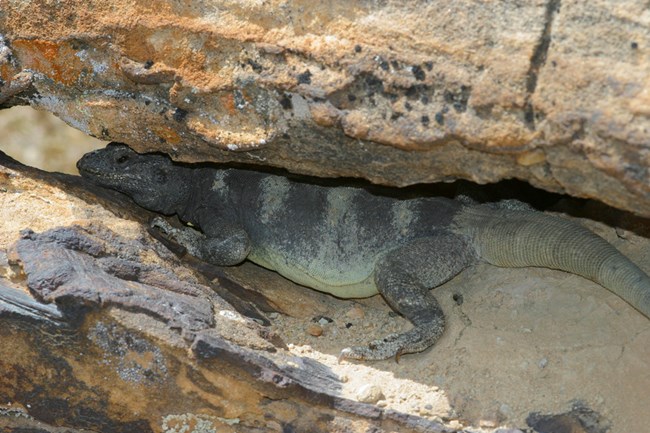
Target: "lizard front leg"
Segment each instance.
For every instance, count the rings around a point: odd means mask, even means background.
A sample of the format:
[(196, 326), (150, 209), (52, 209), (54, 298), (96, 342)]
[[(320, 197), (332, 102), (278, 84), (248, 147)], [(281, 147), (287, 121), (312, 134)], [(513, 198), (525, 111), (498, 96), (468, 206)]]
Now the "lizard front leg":
[(213, 230), (205, 234), (191, 227), (175, 228), (164, 219), (157, 217), (152, 222), (152, 226), (172, 238), (178, 243), (187, 249), (188, 253), (209, 263), (220, 266), (230, 266), (238, 264), (245, 260), (250, 250), (250, 241), (246, 232), (241, 228), (225, 223), (218, 226), (219, 230)]
[(375, 282), (379, 291), (391, 307), (409, 320), (413, 325), (413, 329), (400, 334), (392, 334), (369, 343), (368, 347), (354, 347), (343, 349), (339, 359), (376, 360), (402, 356), (402, 354), (420, 352), (435, 344), (445, 329), (445, 316), (430, 289), (446, 282), (476, 260), (476, 254), (462, 237), (446, 232), (441, 232), (433, 236), (418, 240), (390, 252), (377, 263), (375, 270)]

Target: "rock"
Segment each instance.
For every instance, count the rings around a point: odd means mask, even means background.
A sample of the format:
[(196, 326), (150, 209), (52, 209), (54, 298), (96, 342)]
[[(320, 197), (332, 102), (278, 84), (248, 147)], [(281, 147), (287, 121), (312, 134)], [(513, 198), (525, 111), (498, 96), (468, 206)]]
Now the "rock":
[(323, 327), (317, 324), (311, 324), (307, 327), (306, 332), (310, 335), (311, 335), (315, 337), (320, 337), (323, 333)]
[(365, 403), (369, 403), (373, 404), (385, 398), (381, 389), (379, 386), (372, 384), (364, 384), (357, 390), (356, 397), (359, 402)]
[(346, 316), (348, 319), (355, 320), (360, 320), (364, 318), (365, 317), (365, 313), (361, 307), (355, 306), (346, 312)]
[(141, 151), (163, 151), (182, 161), (233, 161), (286, 168), (293, 172), (324, 176), (362, 177), (381, 184), (395, 185), (468, 179), (481, 184), (514, 177), (551, 191), (591, 198), (650, 217), (650, 79), (647, 52), (650, 42), (647, 22), (638, 19), (645, 11), (642, 2), (607, 0), (592, 3), (553, 0), (519, 5), (463, 0), (451, 3), (371, 2), (334, 0), (305, 7), (290, 3), (278, 8), (263, 2), (242, 4), (219, 0), (172, 3), (116, 0), (64, 2), (53, 9), (49, 1), (35, 0), (26, 9), (22, 1), (5, 1), (0, 22), (0, 108), (23, 103), (52, 112), (77, 128), (101, 139), (125, 142)]

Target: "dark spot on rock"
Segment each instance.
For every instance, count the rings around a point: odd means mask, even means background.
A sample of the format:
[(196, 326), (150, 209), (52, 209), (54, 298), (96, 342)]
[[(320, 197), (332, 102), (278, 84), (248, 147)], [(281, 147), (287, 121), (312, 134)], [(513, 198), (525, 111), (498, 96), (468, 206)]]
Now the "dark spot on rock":
[(348, 322), (348, 323), (345, 324), (345, 327), (349, 329), (350, 328), (354, 325), (353, 324)]
[(529, 124), (533, 122), (535, 117), (534, 115), (534, 111), (532, 109), (532, 105), (527, 103), (524, 112), (524, 118), (526, 123)]
[(462, 305), (464, 301), (463, 295), (458, 293), (456, 293), (452, 295), (452, 298), (457, 305)]
[(347, 95), (348, 101), (352, 102), (356, 101), (357, 97), (353, 94), (349, 94)]
[(147, 70), (151, 68), (154, 64), (155, 63), (151, 60), (148, 60), (144, 63), (143, 67)]
[(89, 44), (85, 41), (84, 40), (75, 38), (70, 41), (70, 47), (74, 50), (82, 50), (87, 49), (89, 48)]
[(441, 126), (444, 125), (444, 114), (441, 112), (439, 112), (435, 114), (434, 118), (437, 124)]
[(281, 375), (277, 374), (275, 374), (271, 379), (273, 383), (278, 384), (282, 383), (284, 381), (285, 377)]
[[(65, 417), (71, 410), (69, 402), (63, 399), (54, 397), (50, 398), (43, 396), (44, 398), (35, 399), (31, 405), (30, 412), (34, 416), (38, 416), (42, 419), (55, 419)], [(26, 433), (39, 432), (44, 432), (47, 430), (33, 429), (23, 429), (18, 430)]]
[(367, 93), (369, 96), (374, 94), (383, 92), (383, 82), (376, 77), (372, 75), (368, 75), (365, 79), (365, 86), (366, 84)]
[(147, 107), (148, 106), (151, 104), (151, 101), (149, 100), (145, 100), (144, 103)]
[(529, 426), (539, 433), (606, 433), (610, 428), (610, 423), (599, 414), (584, 405), (584, 403), (576, 402), (570, 411), (565, 413), (545, 415), (538, 413), (532, 413), (527, 417), (526, 421)]
[(427, 105), (429, 102), (429, 97), (425, 95), (424, 94), (421, 98), (421, 100), (422, 104)]
[(178, 122), (182, 122), (187, 116), (189, 112), (185, 110), (177, 107), (173, 114), (173, 119)]
[(264, 69), (263, 66), (254, 60), (252, 59), (247, 59), (246, 62), (255, 72), (260, 72)]
[(417, 88), (416, 86), (412, 86), (408, 88), (405, 93), (408, 98), (412, 99), (416, 99), (417, 95)]
[(247, 103), (243, 93), (239, 89), (235, 89), (233, 92), (233, 96), (235, 107), (236, 108), (241, 111), (245, 106)]
[(411, 100), (422, 99), (426, 97), (428, 103), (428, 94), (433, 91), (429, 86), (422, 84), (418, 84), (420, 85), (415, 85), (411, 86), (406, 90), (405, 94), (407, 98)]
[(297, 431), (295, 427), (294, 427), (290, 424), (283, 424), (282, 429), (282, 433), (296, 433)]
[(311, 72), (307, 69), (302, 73), (297, 76), (298, 83), (301, 84), (310, 84), (312, 75)]
[(443, 97), (445, 102), (452, 105), (454, 109), (458, 112), (465, 112), (467, 107), (467, 103), (469, 99), (471, 92), (471, 87), (462, 84), (459, 91), (455, 92), (448, 90), (444, 90)]
[(101, 129), (101, 137), (105, 139), (109, 138), (109, 130), (107, 128), (103, 127)]
[(399, 62), (395, 60), (393, 60), (391, 61), (391, 65), (394, 69), (398, 69), (399, 67)]
[(636, 41), (632, 41), (634, 42), (631, 42), (630, 47), (633, 49), (638, 49), (639, 46), (637, 42)]
[(292, 105), (291, 97), (286, 93), (282, 95), (282, 97), (279, 102), (283, 109), (286, 110), (290, 110), (293, 108)]
[(389, 311), (388, 314), (388, 316), (392, 318), (398, 317), (401, 316), (397, 313), (393, 311)]
[(407, 111), (411, 111), (412, 110), (412, 106), (409, 102), (405, 102), (404, 107)]
[(425, 115), (424, 114), (421, 118), (421, 122), (424, 126), (428, 126), (430, 122), (430, 120), (429, 116)]
[(3, 87), (5, 85), (5, 81), (1, 79), (0, 80), (0, 87)]
[(382, 70), (387, 71), (389, 70), (389, 66), (388, 62), (381, 57), (382, 56), (378, 56), (377, 55), (376, 60), (379, 66)]
[(403, 117), (403, 113), (397, 112), (393, 112), (391, 115), (390, 120), (393, 121), (394, 121), (400, 118), (401, 117)]
[(357, 44), (356, 46), (355, 44), (354, 50), (356, 53), (360, 53), (362, 51), (362, 47), (361, 46)]
[(433, 67), (433, 63), (432, 61), (428, 61), (424, 63), (425, 67), (428, 71), (432, 71)]
[(552, 62), (551, 60), (551, 63), (552, 67), (556, 67), (557, 66), (557, 62), (553, 60)]
[(420, 66), (416, 65), (411, 67), (411, 69), (414, 76), (418, 81), (422, 81), (426, 78), (426, 74), (423, 69)]

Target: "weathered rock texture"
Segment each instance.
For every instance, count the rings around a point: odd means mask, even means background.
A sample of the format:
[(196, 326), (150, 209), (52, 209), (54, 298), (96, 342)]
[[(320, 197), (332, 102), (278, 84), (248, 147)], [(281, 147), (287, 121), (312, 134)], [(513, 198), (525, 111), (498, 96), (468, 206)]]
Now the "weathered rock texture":
[(0, 79), (0, 106), (25, 103), (55, 113), (70, 124), (99, 138), (125, 142), (140, 150), (161, 150), (182, 161), (236, 161), (285, 167), (292, 171), (327, 176), (359, 176), (382, 184), (399, 185), (464, 178), (483, 183), (505, 178), (519, 178), (546, 189), (599, 200), (650, 217), (650, 11), (645, 0), (549, 1), (530, 2), (333, 0), (326, 2), (290, 1), (95, 1), (3, 0), (0, 12)]

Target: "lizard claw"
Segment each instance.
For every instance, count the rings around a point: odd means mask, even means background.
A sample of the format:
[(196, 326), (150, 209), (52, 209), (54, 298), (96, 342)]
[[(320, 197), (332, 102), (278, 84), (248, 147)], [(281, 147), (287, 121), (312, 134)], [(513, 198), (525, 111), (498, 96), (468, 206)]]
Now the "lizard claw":
[(342, 350), (339, 355), (337, 359), (337, 363), (340, 364), (342, 360), (355, 360), (362, 361), (366, 359), (361, 352), (365, 348), (358, 348), (350, 347)]

